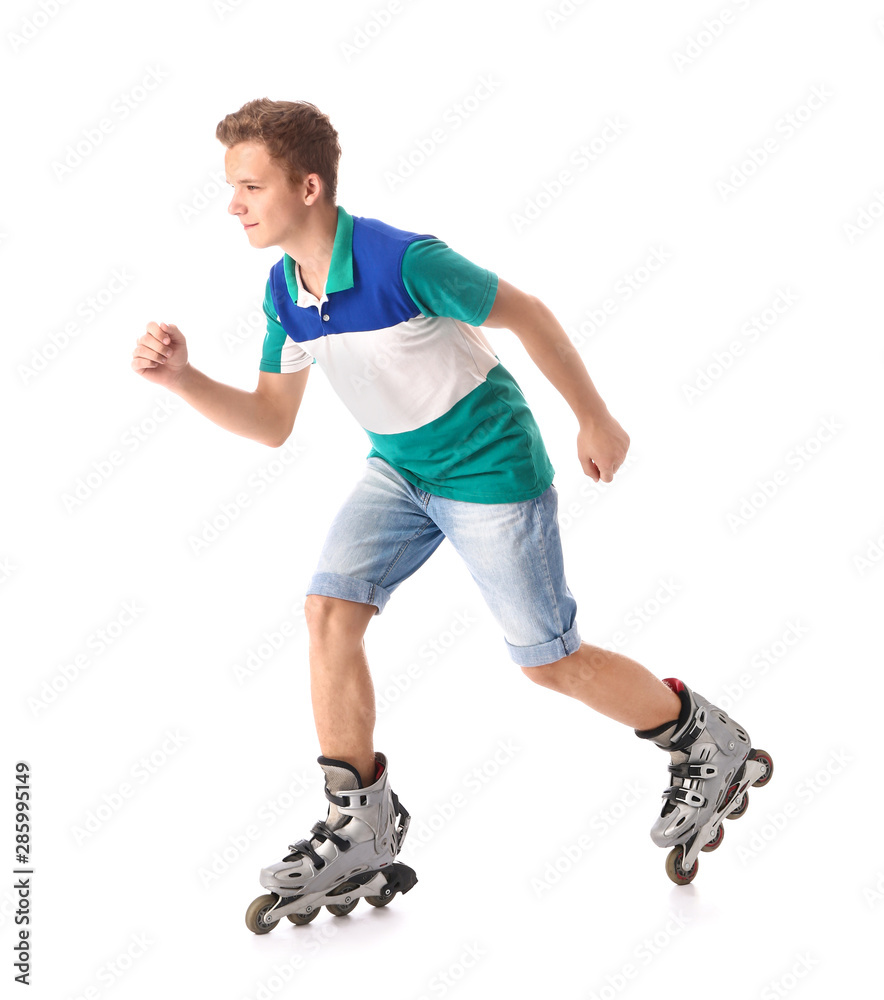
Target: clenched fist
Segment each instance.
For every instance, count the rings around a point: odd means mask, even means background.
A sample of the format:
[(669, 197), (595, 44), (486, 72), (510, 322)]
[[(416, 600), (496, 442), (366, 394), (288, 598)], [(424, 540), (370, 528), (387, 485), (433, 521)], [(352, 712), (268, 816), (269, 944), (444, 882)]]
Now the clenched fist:
[(578, 456), (584, 472), (596, 482), (600, 480), (605, 483), (611, 482), (616, 471), (624, 463), (631, 439), (619, 423), (606, 411), (592, 423), (580, 426), (577, 440)]
[(178, 328), (173, 324), (151, 322), (147, 324), (146, 333), (137, 339), (131, 367), (145, 379), (168, 388), (174, 385), (181, 376), (188, 363), (188, 354), (185, 338)]

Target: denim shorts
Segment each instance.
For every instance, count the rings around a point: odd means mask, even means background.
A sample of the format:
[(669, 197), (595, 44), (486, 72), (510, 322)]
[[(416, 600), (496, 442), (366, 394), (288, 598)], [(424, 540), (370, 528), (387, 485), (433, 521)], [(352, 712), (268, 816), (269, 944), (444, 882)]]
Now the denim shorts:
[(379, 615), (397, 586), (419, 569), (446, 537), (466, 564), (490, 610), (501, 627), (510, 657), (519, 665), (529, 667), (551, 663), (578, 650), (581, 641), (575, 621), (577, 606), (565, 580), (557, 513), (557, 492), (553, 484), (537, 498), (521, 502), (489, 504), (451, 500), (425, 492), (407, 481), (382, 458), (368, 457), (366, 470), (333, 519), (307, 592), (375, 605)]

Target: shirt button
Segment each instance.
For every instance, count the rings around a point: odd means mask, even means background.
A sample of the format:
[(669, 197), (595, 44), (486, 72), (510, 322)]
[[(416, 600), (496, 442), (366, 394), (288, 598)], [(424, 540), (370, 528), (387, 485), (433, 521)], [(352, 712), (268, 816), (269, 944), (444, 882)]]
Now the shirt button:
[(329, 315), (327, 314), (323, 314), (322, 317), (323, 321), (328, 321), (329, 319)]

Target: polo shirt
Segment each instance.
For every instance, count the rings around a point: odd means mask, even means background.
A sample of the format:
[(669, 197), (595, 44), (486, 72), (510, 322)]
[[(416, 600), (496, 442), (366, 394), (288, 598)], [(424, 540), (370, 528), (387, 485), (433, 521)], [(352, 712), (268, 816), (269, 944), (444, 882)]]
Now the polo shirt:
[(377, 219), (352, 216), (340, 205), (328, 277), (319, 299), (303, 286), (298, 263), (286, 253), (270, 270), (263, 306), (267, 321), (260, 371), (292, 374), (315, 362), (324, 372), (338, 396), (367, 433), (371, 446), (367, 457), (380, 456), (417, 488), (450, 499), (484, 503), (516, 503), (541, 495), (552, 483), (554, 472), (536, 422), (515, 379), (503, 365), (479, 328), (491, 311), (498, 286), (497, 275), (470, 262), (434, 236), (397, 229)]

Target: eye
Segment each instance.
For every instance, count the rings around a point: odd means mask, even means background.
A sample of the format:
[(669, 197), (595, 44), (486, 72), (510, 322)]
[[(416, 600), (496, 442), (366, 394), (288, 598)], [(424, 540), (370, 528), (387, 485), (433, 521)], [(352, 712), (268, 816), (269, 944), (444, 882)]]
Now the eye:
[(255, 190), (259, 188), (255, 185), (247, 185), (247, 189), (251, 190)]

